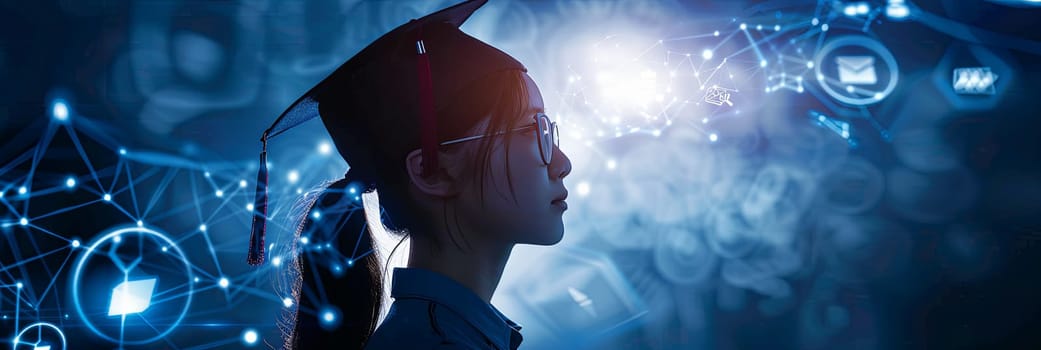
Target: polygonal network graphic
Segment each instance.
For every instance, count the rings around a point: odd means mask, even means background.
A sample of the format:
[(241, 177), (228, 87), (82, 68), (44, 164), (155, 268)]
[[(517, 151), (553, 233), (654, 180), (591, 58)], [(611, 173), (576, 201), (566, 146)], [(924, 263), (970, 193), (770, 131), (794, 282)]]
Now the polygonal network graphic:
[[(6, 149), (22, 149), (21, 154), (3, 165), (0, 197), (4, 210), (0, 217), (3, 236), (0, 247), (7, 251), (0, 263), (3, 292), (0, 296), (0, 318), (19, 329), (12, 341), (16, 348), (64, 349), (69, 342), (89, 347), (123, 347), (189, 344), (206, 348), (232, 344), (256, 344), (259, 340), (257, 327), (243, 327), (232, 321), (238, 316), (212, 318), (256, 297), (250, 285), (258, 276), (234, 277), (245, 272), (226, 262), (219, 252), (232, 247), (234, 228), (248, 211), (244, 180), (223, 171), (211, 173), (204, 165), (173, 154), (120, 147), (98, 122), (78, 113), (65, 98), (55, 98), (36, 128), (44, 133), (37, 138), (11, 140)], [(201, 325), (212, 333), (207, 339), (191, 335)], [(280, 303), (271, 302), (269, 309), (276, 310)], [(236, 167), (216, 164), (215, 169)], [(65, 333), (71, 324), (77, 332)]]

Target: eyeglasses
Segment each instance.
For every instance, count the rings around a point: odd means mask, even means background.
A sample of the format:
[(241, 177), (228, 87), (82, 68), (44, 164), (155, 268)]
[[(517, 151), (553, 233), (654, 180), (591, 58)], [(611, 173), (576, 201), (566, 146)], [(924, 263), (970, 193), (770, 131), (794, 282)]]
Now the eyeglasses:
[(541, 156), (545, 165), (551, 164), (554, 147), (559, 148), (559, 130), (556, 122), (552, 122), (546, 114), (542, 113), (535, 113), (532, 124), (527, 125), (510, 130), (488, 135), (477, 135), (446, 141), (439, 144), (442, 146), (450, 145), (492, 136), (499, 136), (510, 132), (525, 131), (535, 127), (537, 131), (536, 134)]

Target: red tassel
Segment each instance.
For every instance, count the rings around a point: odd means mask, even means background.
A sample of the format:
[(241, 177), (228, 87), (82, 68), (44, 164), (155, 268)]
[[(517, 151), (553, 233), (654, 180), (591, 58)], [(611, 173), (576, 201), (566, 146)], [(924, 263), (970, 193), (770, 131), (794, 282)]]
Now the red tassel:
[(257, 182), (250, 243), (247, 259), (247, 263), (253, 266), (257, 266), (263, 264), (265, 257), (265, 241), (266, 221), (268, 200), (267, 196), (268, 174), (266, 158), (266, 134), (263, 142), (264, 148), (260, 155), (259, 169), (258, 171)]

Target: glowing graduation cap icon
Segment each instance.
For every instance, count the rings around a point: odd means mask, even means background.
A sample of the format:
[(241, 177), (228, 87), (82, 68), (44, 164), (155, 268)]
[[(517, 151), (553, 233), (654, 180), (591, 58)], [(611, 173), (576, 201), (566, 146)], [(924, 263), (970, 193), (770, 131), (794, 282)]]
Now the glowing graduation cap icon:
[(108, 316), (123, 316), (142, 312), (149, 308), (154, 289), (157, 282), (156, 278), (131, 281), (125, 281), (116, 286), (112, 291)]
[[(384, 156), (404, 158), (408, 151), (422, 147), (423, 171), (428, 173), (438, 168), (437, 149), (439, 141), (438, 124), (453, 116), (438, 116), (435, 112), (435, 102), (449, 100), (469, 84), (494, 72), (512, 69), (526, 71), (523, 65), (505, 53), (462, 32), (458, 27), (488, 0), (469, 0), (406, 23), (383, 35), (353, 56), (287, 108), (261, 136), (262, 150), (260, 157), (249, 252), (247, 262), (251, 265), (261, 265), (264, 259), (267, 201), (267, 141), (304, 122), (320, 117), (342, 156), (355, 172), (355, 163), (363, 164), (374, 155), (351, 145), (368, 145), (378, 138), (404, 138), (408, 140), (392, 149), (379, 149)], [(386, 117), (389, 111), (402, 116), (419, 116), (419, 123), (405, 123)], [(319, 106), (324, 104), (325, 108), (343, 110), (337, 113), (319, 113)]]

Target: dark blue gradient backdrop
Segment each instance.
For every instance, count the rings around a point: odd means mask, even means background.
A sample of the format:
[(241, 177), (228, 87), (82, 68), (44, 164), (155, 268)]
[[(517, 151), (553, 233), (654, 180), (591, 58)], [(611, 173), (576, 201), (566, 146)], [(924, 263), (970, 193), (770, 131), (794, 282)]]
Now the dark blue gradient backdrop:
[[(492, 302), (524, 327), (524, 349), (906, 349), (1037, 348), (1041, 342), (1041, 152), (1041, 35), (1037, 2), (1005, 0), (737, 1), (491, 0), (462, 29), (520, 59), (541, 89), (549, 115), (560, 123), (561, 147), (573, 160), (565, 237), (556, 247), (517, 246)], [(279, 317), (297, 309), (285, 278), (294, 245), (320, 263), (306, 268), (346, 270), (360, 253), (310, 237), (293, 237), (296, 203), (305, 193), (348, 170), (319, 122), (303, 124), (270, 144), (271, 201), (268, 263), (255, 269), (245, 263), (260, 134), (287, 105), (373, 39), (402, 23), (449, 5), (455, 1), (264, 0), (260, 1), (0, 1), (0, 347), (205, 349), (279, 346)], [(301, 297), (321, 302), (329, 299), (321, 290), (304, 290)], [(400, 267), (408, 251), (397, 251), (389, 263)], [(385, 259), (395, 242), (380, 236)], [(309, 213), (318, 221), (335, 213)]]

